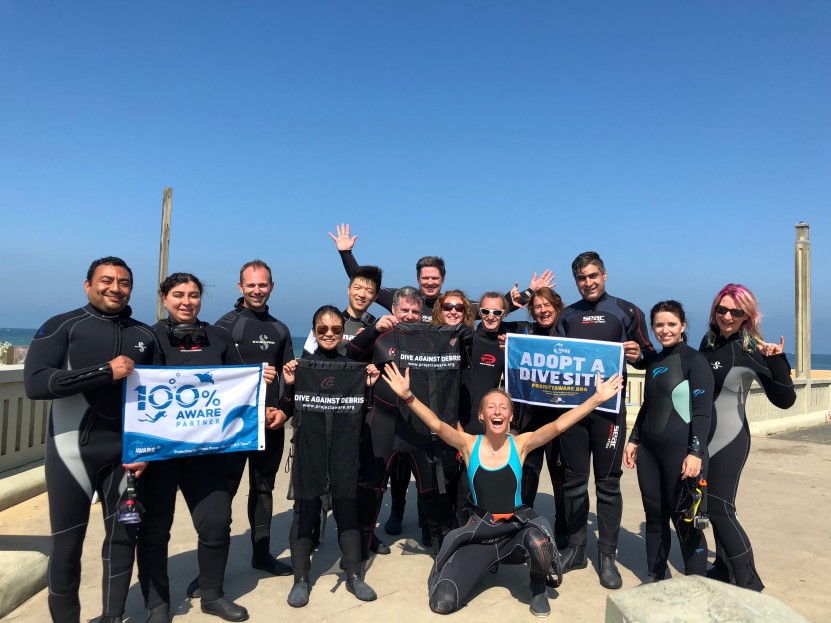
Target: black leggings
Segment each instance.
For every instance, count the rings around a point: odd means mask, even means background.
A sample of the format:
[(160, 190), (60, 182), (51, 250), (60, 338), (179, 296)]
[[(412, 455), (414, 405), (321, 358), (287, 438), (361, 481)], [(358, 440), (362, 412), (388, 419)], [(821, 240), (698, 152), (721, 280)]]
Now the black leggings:
[[(290, 546), (292, 565), (296, 577), (307, 577), (311, 567), (311, 555), (314, 545), (314, 531), (319, 522), (322, 505), (321, 497), (295, 501), (293, 519), (290, 531)], [(356, 498), (342, 499), (333, 499), (333, 514), (338, 528), (338, 539), (342, 554), (343, 567), (349, 575), (359, 575), (361, 570), (361, 549)]]
[(253, 552), (255, 557), (264, 558), (270, 555), (271, 524), (273, 515), (273, 492), (276, 477), (282, 458), (285, 435), (284, 428), (273, 430), (265, 428), (265, 449), (258, 452), (236, 453), (229, 454), (229, 490), (232, 498), (237, 494), (247, 460), (249, 465), (249, 481), (248, 514)]
[(740, 477), (750, 451), (750, 436), (747, 422), (735, 438), (710, 458), (708, 477), (708, 510), (713, 528), (718, 553), (733, 574), (737, 586), (761, 592), (764, 586), (756, 570), (752, 547), (748, 536), (738, 520), (735, 503)]
[[(680, 468), (687, 454), (687, 438), (672, 443), (663, 437), (659, 440), (642, 440), (638, 447), (637, 460), (637, 473), (646, 519), (646, 531), (647, 571), (650, 576), (663, 580), (666, 575), (668, 558), (671, 546), (670, 520), (674, 526), (678, 537), (685, 568), (684, 575), (704, 575), (706, 571), (707, 555), (707, 543), (703, 531), (695, 528), (689, 523), (681, 520), (676, 510), (682, 486), (688, 486), (680, 479)], [(707, 473), (706, 461), (702, 466), (702, 475)]]
[(622, 515), (622, 498), (620, 490), (621, 464), (626, 435), (625, 415), (599, 412), (595, 411), (560, 435), (561, 447), (561, 457), (564, 468), (564, 493), (566, 518), (568, 526), (569, 544), (573, 546), (585, 546), (587, 541), (587, 525), (589, 509), (588, 481), (590, 462), (594, 473), (597, 499), (598, 552), (616, 554)]
[(144, 503), (146, 511), (140, 528), (137, 552), (139, 579), (146, 607), (151, 609), (163, 603), (170, 604), (170, 587), (167, 569), (169, 538), (174, 516), (177, 486), (181, 490), (190, 511), (193, 523), (198, 535), (199, 588), (202, 599), (208, 601), (223, 597), (224, 574), (230, 548), (231, 497), (227, 488), (227, 459), (225, 455), (215, 454), (151, 462), (144, 476)]
[(81, 556), (89, 518), (93, 491), (98, 493), (104, 518), (105, 535), (102, 551), (103, 570), (102, 585), (102, 612), (104, 616), (122, 616), (131, 580), (135, 549), (136, 527), (117, 522), (117, 510), (126, 488), (126, 474), (122, 466), (122, 437), (120, 433), (92, 428), (86, 445), (80, 445), (77, 431), (64, 432), (58, 441), (51, 434), (47, 437), (45, 472), (48, 495), (51, 530), (51, 550), (48, 569), (48, 604), (53, 621), (75, 623), (80, 620), (81, 608), (78, 594), (81, 580)]

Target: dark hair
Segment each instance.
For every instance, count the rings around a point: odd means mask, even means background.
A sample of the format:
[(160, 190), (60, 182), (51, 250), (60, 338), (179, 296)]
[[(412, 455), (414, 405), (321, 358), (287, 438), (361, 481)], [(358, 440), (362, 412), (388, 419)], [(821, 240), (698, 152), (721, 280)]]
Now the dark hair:
[(351, 286), (357, 278), (365, 279), (373, 284), (376, 290), (376, 294), (380, 290), (382, 281), (382, 269), (376, 266), (367, 265), (365, 266), (358, 266), (352, 273), (350, 278), (349, 285)]
[(576, 278), (580, 272), (587, 266), (591, 264), (596, 265), (600, 272), (605, 273), (606, 271), (603, 261), (597, 253), (593, 251), (589, 251), (579, 254), (572, 263), (572, 272), (574, 277)]
[(330, 305), (323, 305), (314, 313), (312, 323), (312, 329), (315, 329), (319, 320), (326, 314), (331, 314), (338, 318), (343, 319), (342, 313), (337, 307)]
[[(686, 324), (686, 315), (682, 304), (675, 300), (665, 300), (657, 303), (653, 306), (650, 312), (650, 326), (654, 325), (655, 316), (659, 313), (664, 312), (670, 313), (676, 316), (682, 324)], [(685, 330), (681, 335), (682, 340), (686, 342), (688, 338)]]
[(257, 268), (264, 269), (268, 272), (269, 278), (269, 282), (273, 282), (272, 272), (269, 266), (263, 261), (259, 259), (255, 259), (244, 264), (240, 270), (240, 274), (239, 283), (242, 284), (243, 282), (243, 274), (246, 269), (251, 268)]
[(417, 277), (420, 277), (421, 270), (426, 267), (438, 268), (440, 275), (444, 280), (446, 274), (445, 263), (443, 258), (435, 256), (424, 256), (416, 263)]
[(536, 318), (533, 314), (533, 304), (534, 298), (539, 297), (548, 301), (553, 307), (557, 316), (559, 316), (560, 312), (564, 309), (564, 304), (559, 294), (551, 288), (547, 286), (544, 286), (533, 292), (527, 304), (528, 313), (530, 318), (536, 322)]
[(107, 256), (94, 260), (91, 264), (87, 272), (87, 281), (91, 282), (97, 267), (104, 265), (108, 265), (125, 268), (130, 275), (131, 287), (133, 280), (133, 275), (132, 271), (125, 261), (120, 258), (113, 256)]
[(162, 296), (166, 296), (175, 286), (187, 283), (192, 282), (196, 285), (201, 295), (204, 289), (202, 282), (194, 275), (190, 273), (176, 272), (168, 276), (165, 280), (160, 283), (159, 289)]

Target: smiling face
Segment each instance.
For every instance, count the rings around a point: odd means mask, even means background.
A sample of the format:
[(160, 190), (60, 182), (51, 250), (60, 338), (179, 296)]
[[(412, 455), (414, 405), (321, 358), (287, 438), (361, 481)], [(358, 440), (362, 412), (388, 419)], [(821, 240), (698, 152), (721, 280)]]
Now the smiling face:
[(500, 392), (491, 392), (484, 397), (480, 406), (479, 414), (479, 418), (487, 432), (502, 435), (507, 434), (509, 430), (512, 417), (512, 404), (510, 399)]
[[(498, 330), (504, 316), (504, 303), (500, 298), (483, 298), (480, 302), (479, 313), (485, 330), (489, 332), (494, 332)], [(486, 313), (486, 312), (498, 311), (502, 311), (503, 313), (498, 316), (492, 313)]]
[(242, 274), (242, 280), (238, 285), (239, 289), (243, 296), (243, 305), (247, 308), (259, 312), (264, 311), (274, 285), (268, 270), (264, 268), (256, 266), (249, 266)]
[(655, 314), (652, 323), (652, 329), (657, 339), (664, 348), (673, 346), (679, 343), (683, 338), (683, 334), (686, 329), (686, 323), (682, 322), (676, 314), (668, 311), (662, 311)]
[(557, 312), (555, 308), (547, 298), (540, 296), (533, 296), (531, 303), (531, 311), (533, 319), (543, 328), (550, 328), (556, 320), (557, 316)]
[(356, 277), (348, 287), (349, 309), (351, 315), (355, 318), (360, 318), (369, 307), (375, 299), (377, 291), (373, 283), (367, 279), (360, 277)]
[(117, 314), (126, 308), (129, 302), (132, 288), (132, 279), (130, 273), (125, 267), (102, 264), (96, 267), (91, 280), (85, 280), (84, 288), (91, 305), (104, 314)]
[(162, 301), (171, 321), (178, 324), (186, 324), (195, 322), (201, 307), (201, 293), (196, 283), (190, 281), (174, 286), (167, 294), (162, 297)]
[(425, 297), (432, 300), (438, 296), (441, 290), (444, 280), (440, 272), (439, 268), (433, 267), (422, 267), (418, 275), (418, 279), (419, 289)]
[(399, 322), (406, 323), (418, 322), (421, 321), (421, 306), (419, 302), (408, 299), (402, 297), (399, 301), (399, 305), (393, 305), (393, 315), (397, 318)]
[(589, 302), (595, 302), (599, 300), (605, 292), (605, 285), (607, 276), (605, 271), (603, 271), (594, 264), (589, 264), (579, 271), (575, 277), (577, 287), (583, 299)]
[(465, 310), (464, 302), (460, 297), (453, 295), (445, 297), (441, 310), (441, 314), (445, 325), (456, 326), (464, 320)]
[[(744, 323), (747, 319), (747, 315), (740, 316), (735, 316), (732, 310), (739, 310), (743, 311), (742, 307), (737, 303), (735, 299), (726, 294), (720, 301), (715, 313), (716, 323), (720, 332), (723, 337), (729, 337), (741, 330)], [(722, 314), (718, 312), (720, 307), (726, 308), (726, 312)]]
[(341, 316), (330, 313), (325, 313), (317, 321), (314, 329), (315, 333), (315, 338), (319, 347), (325, 350), (335, 350), (340, 343), (343, 332), (343, 320)]

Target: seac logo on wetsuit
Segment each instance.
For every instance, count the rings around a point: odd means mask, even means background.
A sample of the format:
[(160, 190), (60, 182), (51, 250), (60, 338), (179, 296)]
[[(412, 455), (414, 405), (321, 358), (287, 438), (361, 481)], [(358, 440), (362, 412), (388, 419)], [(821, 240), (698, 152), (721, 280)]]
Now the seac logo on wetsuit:
[(615, 425), (610, 425), (610, 434), (605, 446), (606, 449), (615, 449), (619, 433), (619, 426)]
[(595, 315), (591, 316), (583, 316), (582, 320), (582, 324), (605, 324), (606, 322), (605, 316), (601, 315)]

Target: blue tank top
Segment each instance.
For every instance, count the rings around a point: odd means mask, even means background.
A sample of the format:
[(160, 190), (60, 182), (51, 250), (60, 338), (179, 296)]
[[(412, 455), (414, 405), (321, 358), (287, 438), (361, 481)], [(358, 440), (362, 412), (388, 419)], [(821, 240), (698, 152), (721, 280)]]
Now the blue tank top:
[(498, 468), (487, 468), (482, 465), (479, 458), (479, 451), (483, 435), (479, 435), (474, 445), (468, 468), (468, 476), (472, 498), (475, 505), (491, 513), (502, 514), (511, 513), (522, 504), (520, 487), (522, 472), (522, 468), (512, 435), (508, 437), (510, 448), (508, 461), (502, 466)]

